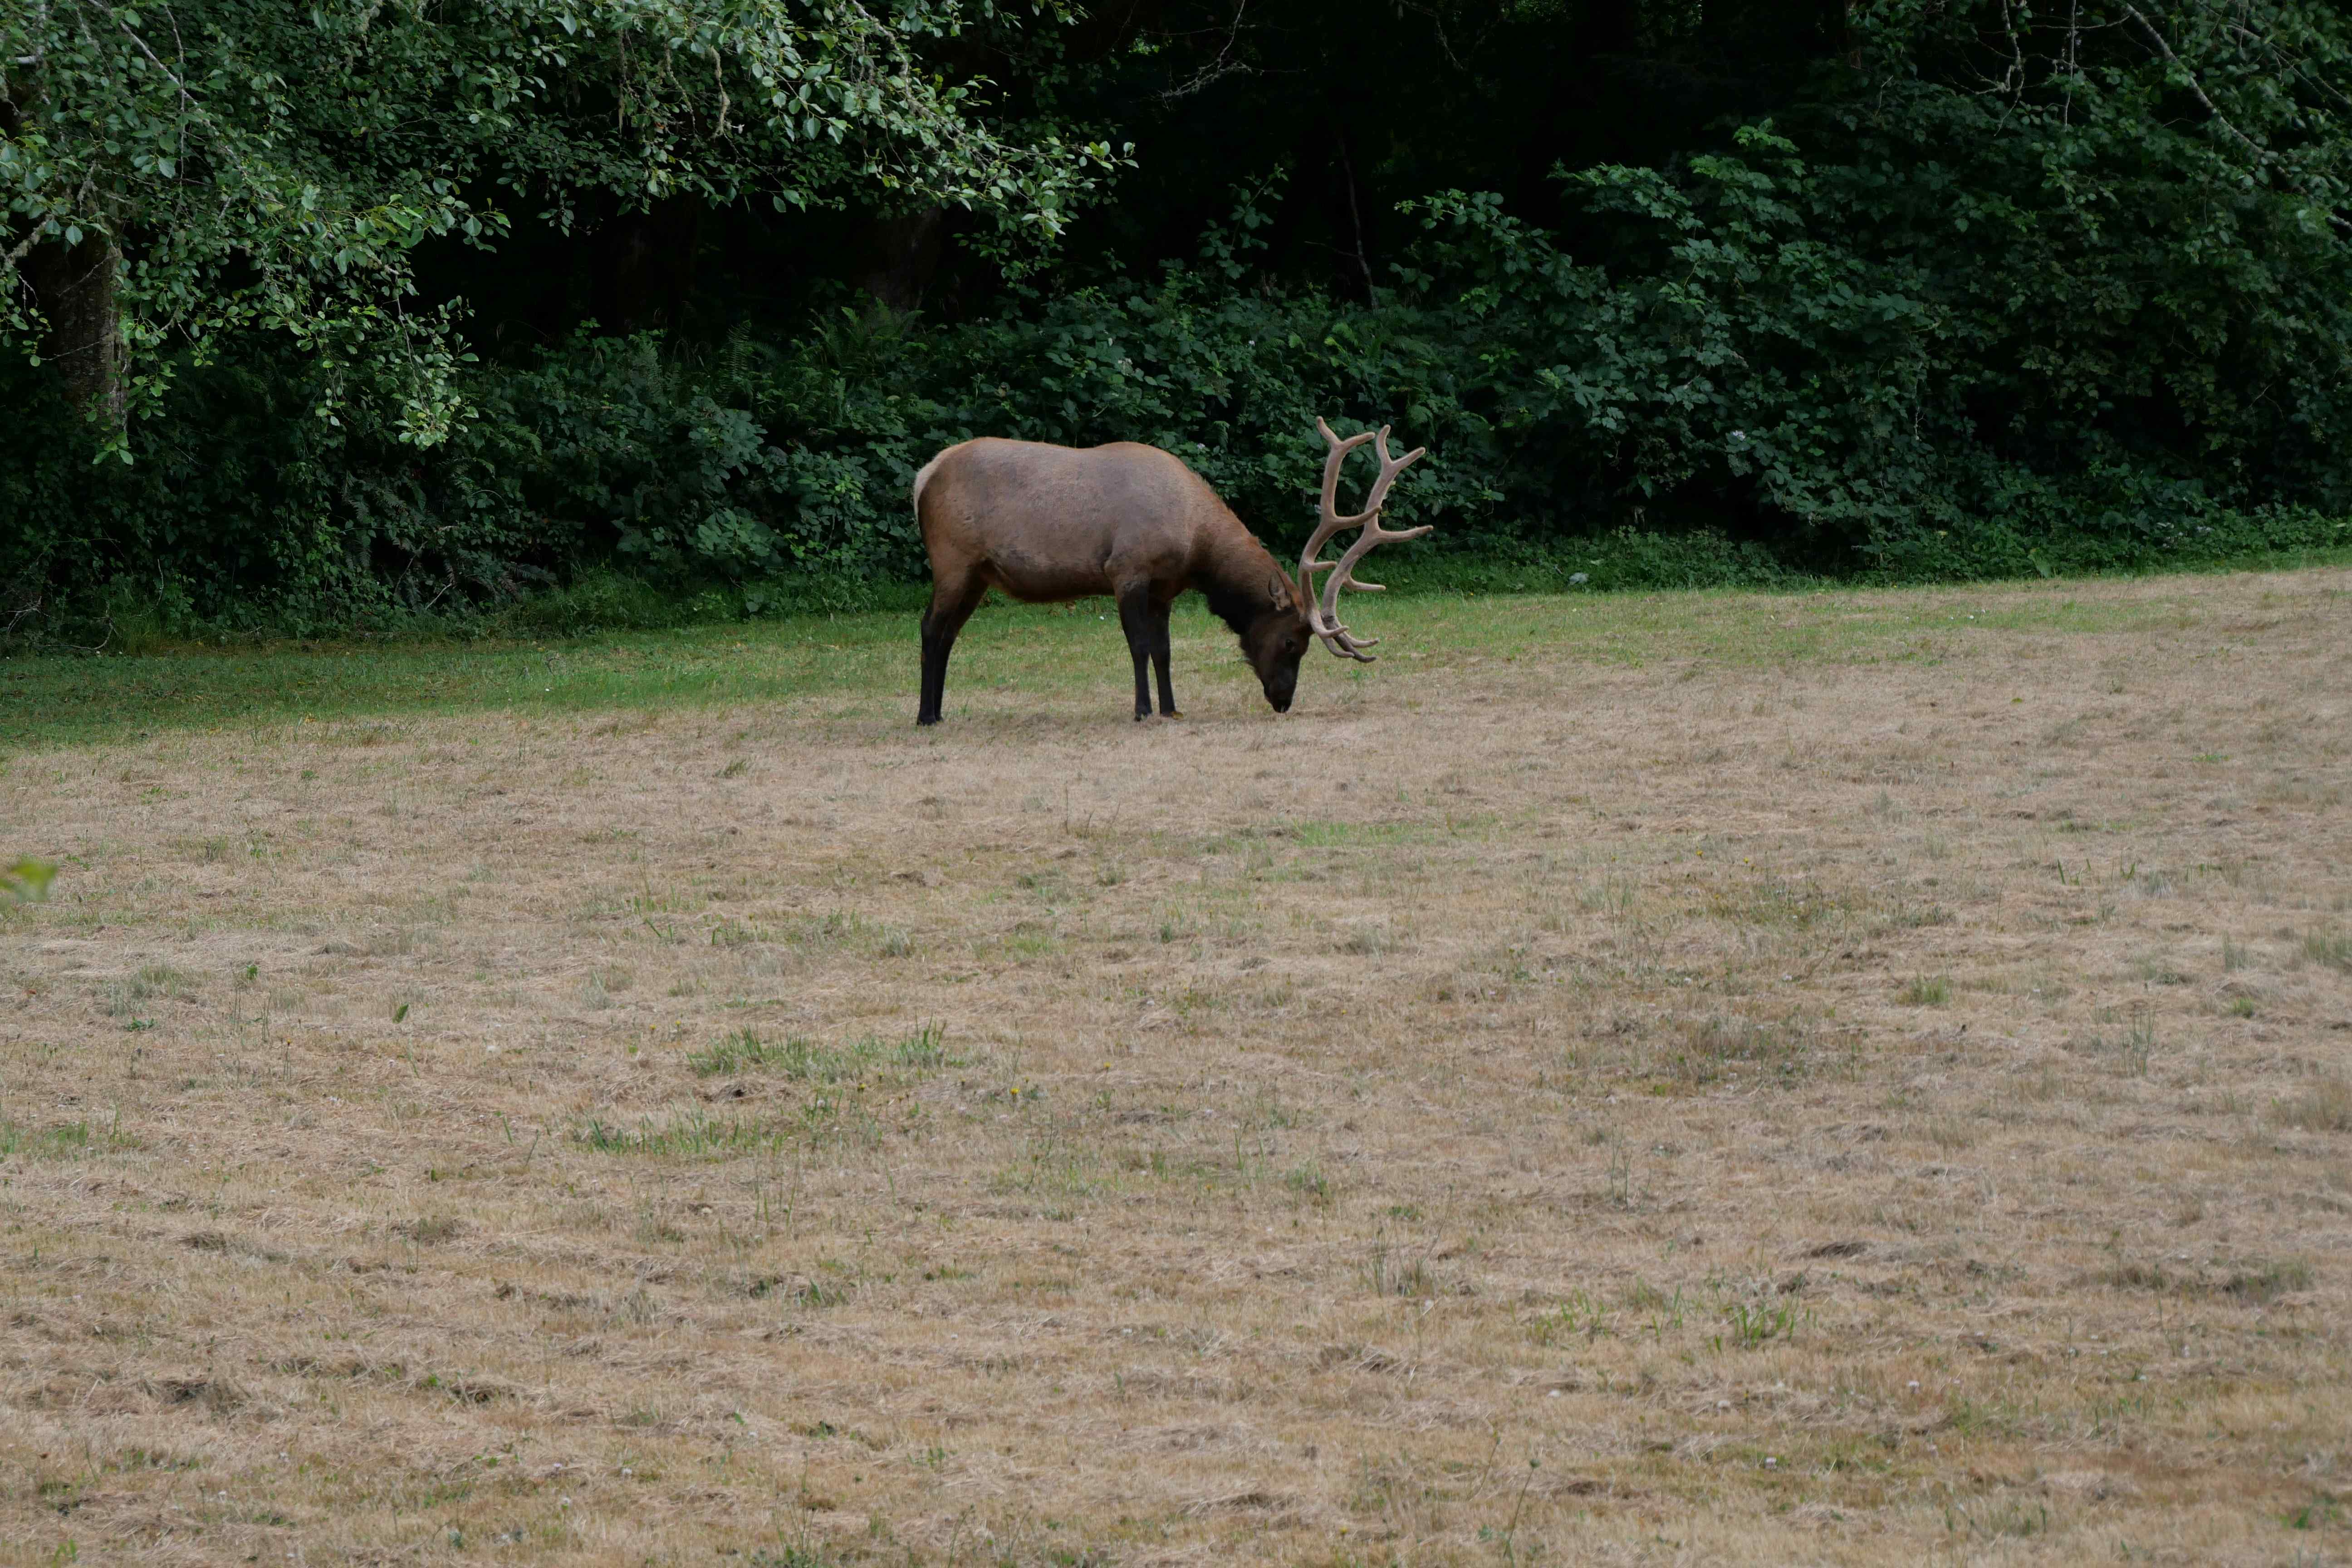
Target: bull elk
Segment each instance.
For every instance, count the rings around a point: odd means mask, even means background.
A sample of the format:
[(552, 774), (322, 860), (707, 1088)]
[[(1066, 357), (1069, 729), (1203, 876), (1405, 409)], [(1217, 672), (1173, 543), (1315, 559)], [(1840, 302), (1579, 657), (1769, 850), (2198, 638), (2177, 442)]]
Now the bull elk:
[[(1336, 614), (1341, 588), (1380, 589), (1353, 576), (1354, 567), (1379, 543), (1419, 538), (1432, 529), (1385, 530), (1379, 521), (1390, 487), (1426, 449), (1390, 458), (1387, 427), (1341, 439), (1319, 417), (1316, 426), (1327, 443), (1319, 519), (1293, 578), (1201, 478), (1170, 452), (1133, 442), (1082, 448), (996, 438), (978, 438), (946, 448), (921, 468), (911, 495), (935, 584), (921, 626), (922, 668), (918, 724), (940, 721), (950, 652), (960, 631), (992, 586), (1024, 602), (1053, 603), (1108, 595), (1117, 604), (1134, 664), (1136, 721), (1152, 715), (1150, 671), (1156, 671), (1160, 713), (1177, 719), (1170, 670), (1170, 609), (1177, 595), (1195, 588), (1234, 633), (1273, 709), (1286, 712), (1293, 700), (1298, 666), (1310, 637), (1321, 638), (1334, 655), (1370, 663), (1372, 639), (1353, 637)], [(1343, 517), (1337, 511), (1337, 484), (1348, 454), (1374, 440), (1381, 468), (1360, 514)], [(1336, 561), (1317, 559), (1327, 542), (1351, 527), (1362, 531)], [(1330, 572), (1318, 595), (1315, 574)]]

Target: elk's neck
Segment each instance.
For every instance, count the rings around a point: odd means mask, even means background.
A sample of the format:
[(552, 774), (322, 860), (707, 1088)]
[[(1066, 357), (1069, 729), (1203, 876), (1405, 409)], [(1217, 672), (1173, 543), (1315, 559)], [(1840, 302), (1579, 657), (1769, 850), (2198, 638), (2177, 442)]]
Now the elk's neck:
[(1255, 537), (1236, 529), (1236, 537), (1222, 542), (1192, 577), (1192, 585), (1202, 594), (1213, 614), (1223, 621), (1238, 637), (1269, 606), (1271, 582), (1277, 576), (1287, 578), (1281, 564)]

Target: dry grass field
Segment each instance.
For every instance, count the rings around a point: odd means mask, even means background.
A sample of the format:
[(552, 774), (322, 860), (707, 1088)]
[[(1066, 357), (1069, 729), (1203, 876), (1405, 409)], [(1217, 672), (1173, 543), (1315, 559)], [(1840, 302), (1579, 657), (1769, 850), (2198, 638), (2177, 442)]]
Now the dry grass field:
[(1180, 722), (1130, 723), (1124, 646), (1097, 611), (984, 611), (957, 656), (946, 725), (918, 733), (908, 616), (520, 647), (0, 664), (13, 730), (0, 786), (0, 845), (61, 862), (52, 902), (0, 915), (0, 1561), (48, 1562), (1147, 1564), (2344, 1563), (2352, 1541), (2352, 572), (1910, 593), (1370, 603), (1383, 661), (1349, 671), (1314, 653), (1291, 716), (1266, 713), (1221, 628), (1179, 620)]

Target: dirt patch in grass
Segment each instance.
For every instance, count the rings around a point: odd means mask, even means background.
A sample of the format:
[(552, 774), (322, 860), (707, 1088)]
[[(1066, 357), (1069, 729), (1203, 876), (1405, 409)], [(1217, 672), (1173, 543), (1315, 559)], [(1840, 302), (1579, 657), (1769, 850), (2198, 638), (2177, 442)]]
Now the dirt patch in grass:
[[(846, 625), (847, 675), (796, 642), (744, 647), (758, 701), (625, 689), (607, 710), (471, 709), (446, 669), (434, 711), (282, 715), (206, 663), (207, 704), (262, 725), (111, 735), (92, 693), (69, 745), (13, 752), (0, 779), (6, 845), (61, 861), (52, 903), (0, 917), (0, 1184), (10, 1289), (0, 1332), (0, 1560), (943, 1563), (2279, 1562), (2346, 1553), (2347, 1252), (2352, 1246), (2352, 837), (2342, 805), (2352, 724), (2352, 577), (2321, 573), (1926, 595), (1404, 602), (1378, 607), (1381, 664), (1309, 667), (1297, 711), (1274, 719), (1213, 626), (1180, 622), (1183, 723), (1129, 723), (1123, 648), (1090, 614), (982, 617), (937, 731), (914, 731), (912, 640), (896, 622)], [(516, 668), (545, 687), (577, 652)]]

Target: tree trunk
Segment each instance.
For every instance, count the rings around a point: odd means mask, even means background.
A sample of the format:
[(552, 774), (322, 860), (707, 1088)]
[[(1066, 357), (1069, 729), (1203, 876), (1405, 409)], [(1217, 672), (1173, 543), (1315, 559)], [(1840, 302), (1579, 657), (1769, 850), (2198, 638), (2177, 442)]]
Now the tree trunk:
[(1380, 299), (1368, 253), (1365, 227), (1366, 208), (1370, 205), (1356, 174), (1349, 131), (1334, 110), (1329, 125), (1338, 162), (1339, 200), (1334, 228), (1339, 237), (1339, 286), (1343, 291), (1351, 293), (1360, 289), (1366, 305), (1377, 310)]
[(941, 258), (946, 213), (941, 207), (931, 205), (906, 214), (876, 218), (869, 224), (865, 238), (865, 253), (856, 281), (886, 310), (903, 317), (918, 310)]
[(53, 242), (35, 247), (26, 258), (25, 271), (47, 329), (41, 342), (41, 357), (55, 366), (66, 395), (78, 408), (117, 427), (124, 417), (122, 332), (117, 296), (121, 259), (120, 248), (110, 237), (87, 236), (76, 246)]
[(590, 306), (604, 333), (624, 336), (648, 330), (680, 331), (694, 285), (702, 216), (700, 202), (688, 196), (664, 200), (645, 212), (623, 212), (600, 226), (594, 240)]

